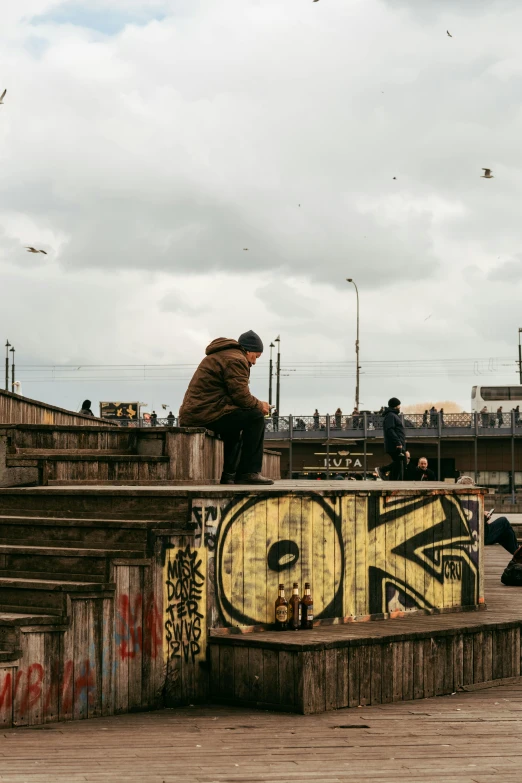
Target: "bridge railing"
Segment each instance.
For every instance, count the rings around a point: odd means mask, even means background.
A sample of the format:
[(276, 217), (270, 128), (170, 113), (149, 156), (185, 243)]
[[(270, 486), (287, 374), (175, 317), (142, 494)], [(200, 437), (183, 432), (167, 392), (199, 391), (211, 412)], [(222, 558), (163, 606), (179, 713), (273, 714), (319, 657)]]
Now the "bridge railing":
[[(331, 431), (363, 431), (365, 426), (364, 419), (368, 431), (383, 430), (383, 415), (364, 411), (358, 414), (350, 414), (274, 415), (266, 417), (266, 432), (289, 432), (291, 421), (293, 432)], [(425, 429), (432, 430), (457, 428), (480, 429), (508, 429), (522, 427), (522, 418), (514, 411), (478, 413), (465, 412), (457, 413), (431, 412), (425, 413), (405, 413), (400, 415), (406, 429)], [(111, 419), (110, 422), (126, 427), (156, 427), (179, 426), (178, 417), (158, 417), (155, 422), (143, 417), (135, 421)]]

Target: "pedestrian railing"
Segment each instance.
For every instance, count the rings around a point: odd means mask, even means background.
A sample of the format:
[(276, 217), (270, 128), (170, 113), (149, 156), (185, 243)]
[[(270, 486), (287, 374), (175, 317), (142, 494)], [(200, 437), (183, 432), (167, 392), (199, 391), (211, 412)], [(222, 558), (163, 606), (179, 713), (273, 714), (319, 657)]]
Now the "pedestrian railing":
[[(374, 431), (383, 429), (383, 415), (367, 412), (362, 412), (357, 414), (328, 414), (271, 416), (266, 418), (266, 431), (274, 433), (279, 432), (288, 432), (291, 428), (293, 433), (319, 431), (333, 433), (343, 431)], [(466, 429), (473, 430), (522, 428), (522, 420), (515, 410), (499, 413), (477, 413), (473, 412), (449, 413), (428, 411), (427, 413), (415, 414), (405, 413), (400, 415), (406, 429), (444, 430), (451, 429)]]

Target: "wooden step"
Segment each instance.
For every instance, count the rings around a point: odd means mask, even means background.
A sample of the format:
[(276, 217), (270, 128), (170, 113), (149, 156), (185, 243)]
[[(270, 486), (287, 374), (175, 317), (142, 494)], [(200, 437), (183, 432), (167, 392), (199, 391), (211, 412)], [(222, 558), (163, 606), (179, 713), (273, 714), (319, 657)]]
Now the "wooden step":
[(0, 544), (7, 546), (11, 545), (68, 548), (80, 550), (92, 549), (101, 550), (131, 550), (140, 551), (143, 557), (147, 550), (148, 530), (165, 527), (166, 533), (183, 532), (180, 528), (174, 527), (166, 521), (152, 520), (122, 520), (104, 519), (20, 516), (10, 515), (0, 515)]
[(189, 489), (185, 492), (175, 488), (163, 487), (161, 492), (155, 487), (150, 488), (78, 487), (60, 487), (0, 488), (0, 515), (34, 516), (88, 518), (131, 520), (164, 520), (178, 527), (183, 527), (189, 517)]
[(129, 449), (80, 448), (55, 448), (23, 448), (15, 447), (15, 450), (7, 455), (10, 460), (17, 457), (39, 458), (46, 459), (52, 457), (58, 459), (61, 457), (71, 455), (83, 455), (89, 457), (93, 457), (107, 455), (111, 456), (115, 455), (124, 456), (134, 453)]
[[(51, 626), (56, 627), (57, 620), (56, 616), (44, 614), (27, 614), (4, 612), (0, 612), (0, 649), (7, 649), (14, 650), (19, 648), (20, 644), (20, 627), (40, 627)], [(67, 619), (62, 619), (60, 624), (65, 630), (69, 624)]]
[(0, 662), (14, 662), (18, 660), (21, 656), (21, 652), (18, 650), (0, 650)]
[(57, 580), (41, 580), (7, 577), (0, 577), (0, 612), (37, 613), (39, 609), (43, 613), (63, 617), (67, 617), (67, 599), (69, 595), (79, 598), (95, 594), (102, 596), (103, 594), (114, 595), (115, 583), (105, 583), (81, 581), (72, 582)]
[(107, 581), (110, 575), (111, 560), (119, 559), (143, 561), (144, 554), (142, 549), (127, 550), (123, 549), (105, 549), (53, 547), (0, 544), (0, 576), (43, 579), (57, 579), (63, 581), (77, 581), (88, 577), (91, 581), (102, 582)]

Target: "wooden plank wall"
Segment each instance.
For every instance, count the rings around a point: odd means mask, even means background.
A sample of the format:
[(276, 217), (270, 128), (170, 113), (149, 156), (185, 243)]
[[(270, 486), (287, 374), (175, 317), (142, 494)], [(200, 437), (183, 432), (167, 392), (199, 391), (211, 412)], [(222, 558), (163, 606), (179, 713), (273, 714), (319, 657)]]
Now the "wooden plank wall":
[(278, 481), (281, 477), (280, 460), (281, 454), (277, 452), (265, 449), (263, 455), (262, 474), (267, 477)]
[(15, 664), (0, 664), (0, 724), (6, 726), (36, 725), (57, 720), (75, 720), (161, 706), (164, 674), (162, 619), (161, 570), (157, 574), (151, 566), (122, 565), (115, 568), (116, 593), (102, 597), (84, 597), (70, 601), (69, 624), (54, 627), (36, 626), (23, 629), (20, 635), (21, 659)]
[(311, 582), (315, 620), (359, 620), (385, 618), (419, 611), (428, 613), (453, 610), (466, 606), (478, 606), (483, 600), (479, 563), (482, 537), (479, 527), (482, 523), (481, 495), (462, 496), (427, 491), (400, 495), (369, 493), (293, 494), (287, 491), (275, 494), (237, 496), (233, 499), (192, 499), (192, 521), (203, 536), (201, 546), (212, 549), (212, 572), (208, 574), (207, 588), (212, 594), (215, 608), (210, 627), (265, 627), (273, 624), (273, 607), (280, 581), (290, 590), (293, 582)]
[(119, 426), (95, 417), (83, 416), (79, 414), (2, 390), (0, 390), (0, 423), (48, 424), (61, 425), (72, 424), (86, 426), (99, 426), (103, 424), (107, 426)]
[(125, 428), (87, 428), (74, 426), (69, 427), (36, 426), (26, 427), (20, 426), (7, 430), (10, 440), (10, 446), (18, 452), (27, 450), (48, 451), (60, 450), (81, 451), (94, 451), (103, 450), (109, 453), (131, 453), (135, 447), (136, 432)]
[(210, 674), (211, 698), (216, 701), (310, 714), (328, 710), (426, 698), (455, 692), (461, 687), (520, 675), (520, 625), (478, 632), (460, 632), (433, 637), (388, 641), (377, 640), (319, 650), (298, 651), (253, 647), (243, 644), (235, 646), (212, 642), (210, 646), (211, 666)]

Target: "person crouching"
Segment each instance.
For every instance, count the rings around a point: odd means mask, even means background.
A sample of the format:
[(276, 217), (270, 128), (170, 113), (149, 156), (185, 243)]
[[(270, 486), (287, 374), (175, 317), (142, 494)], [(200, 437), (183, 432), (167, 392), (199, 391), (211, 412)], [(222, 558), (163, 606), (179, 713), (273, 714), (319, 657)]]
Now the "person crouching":
[(201, 362), (190, 382), (179, 412), (179, 426), (203, 426), (220, 435), (224, 443), (224, 466), (220, 484), (250, 484), (263, 485), (274, 484), (272, 480), (261, 475), (265, 424), (265, 417), (271, 408), (268, 403), (259, 400), (250, 393), (249, 387), (250, 369), (263, 352), (263, 344), (259, 336), (251, 330), (241, 335), (238, 340), (223, 338), (214, 339), (206, 348), (206, 356)]

